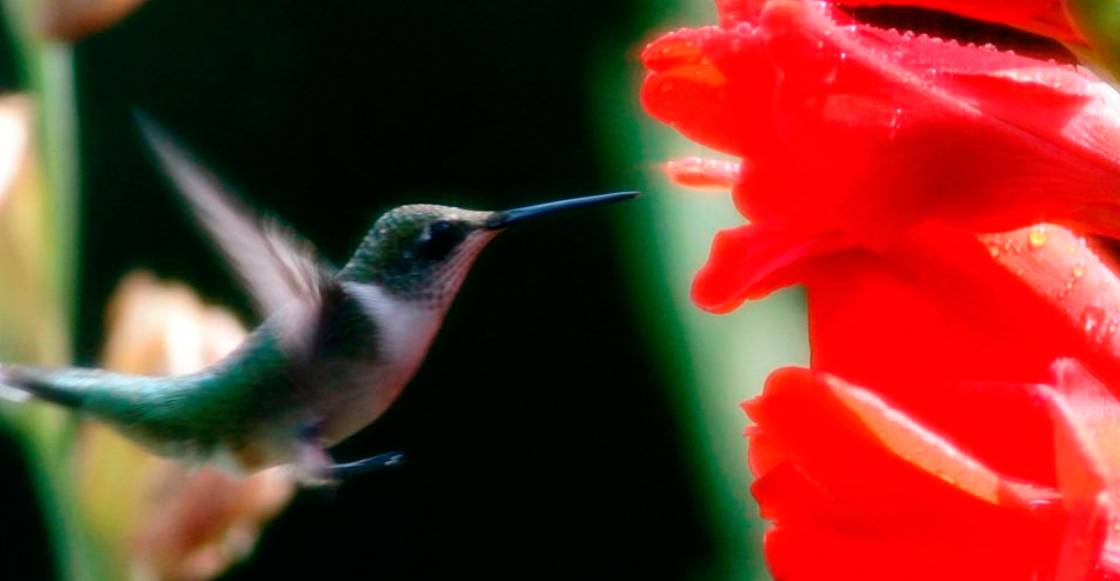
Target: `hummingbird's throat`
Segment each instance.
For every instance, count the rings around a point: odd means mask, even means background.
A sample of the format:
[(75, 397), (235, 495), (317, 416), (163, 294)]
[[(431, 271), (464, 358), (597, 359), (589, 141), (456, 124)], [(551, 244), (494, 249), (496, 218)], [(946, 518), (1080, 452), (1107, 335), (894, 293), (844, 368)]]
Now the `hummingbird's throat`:
[(430, 282), (425, 290), (420, 293), (425, 296), (419, 297), (427, 307), (434, 309), (447, 309), (457, 294), (470, 270), (482, 249), (496, 236), (499, 231), (489, 230), (478, 230), (470, 234), (461, 244), (452, 257), (439, 266), (432, 274)]
[(453, 300), (479, 253), (499, 231), (479, 230), (469, 234), (455, 249), (453, 253), (444, 260), (428, 263), (414, 261), (400, 265), (406, 267), (396, 271), (385, 270), (375, 271), (375, 276), (368, 282), (376, 285), (395, 299), (403, 301), (425, 310), (446, 310)]

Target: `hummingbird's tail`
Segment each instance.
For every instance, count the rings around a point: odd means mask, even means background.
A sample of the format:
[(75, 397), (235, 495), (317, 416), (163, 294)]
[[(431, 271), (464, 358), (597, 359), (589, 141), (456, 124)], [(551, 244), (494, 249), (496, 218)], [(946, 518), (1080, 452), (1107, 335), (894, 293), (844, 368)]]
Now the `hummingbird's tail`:
[(58, 373), (38, 368), (13, 365), (0, 365), (0, 398), (18, 402), (25, 401), (32, 397), (69, 408), (80, 408), (84, 403), (87, 394), (80, 384), (72, 382), (59, 382), (55, 380), (59, 377)]
[(33, 396), (27, 391), (14, 386), (8, 385), (2, 376), (2, 368), (0, 368), (0, 401), (6, 401), (14, 403), (23, 403)]

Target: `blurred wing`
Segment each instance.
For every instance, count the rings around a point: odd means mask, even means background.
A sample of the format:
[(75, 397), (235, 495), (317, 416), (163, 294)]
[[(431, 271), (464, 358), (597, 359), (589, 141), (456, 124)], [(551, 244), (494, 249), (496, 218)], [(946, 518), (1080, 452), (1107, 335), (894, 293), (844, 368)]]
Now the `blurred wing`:
[(261, 219), (229, 194), (216, 176), (195, 162), (192, 155), (179, 145), (167, 131), (142, 114), (136, 114), (141, 133), (181, 195), (188, 203), (196, 220), (209, 235), (256, 304), (261, 314), (267, 316), (284, 309), (291, 309), (311, 315), (321, 303), (324, 287), (333, 279), (334, 269), (319, 258), (313, 246), (293, 231), (273, 219)]

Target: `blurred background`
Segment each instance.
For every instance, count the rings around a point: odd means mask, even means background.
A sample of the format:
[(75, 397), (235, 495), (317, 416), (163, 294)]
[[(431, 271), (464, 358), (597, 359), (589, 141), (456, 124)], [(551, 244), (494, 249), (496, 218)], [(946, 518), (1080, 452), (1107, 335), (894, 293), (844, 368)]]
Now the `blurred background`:
[[(106, 309), (123, 278), (138, 269), (191, 288), (206, 303), (229, 308), (247, 327), (256, 324), (247, 301), (180, 207), (140, 147), (129, 111), (140, 106), (171, 129), (253, 204), (275, 213), (341, 263), (380, 212), (401, 203), (427, 202), (491, 209), (635, 187), (647, 193), (638, 201), (552, 219), (504, 234), (481, 256), (416, 379), (386, 416), (333, 451), (340, 460), (400, 449), (410, 457), (402, 469), (363, 476), (333, 489), (300, 492), (263, 528), (253, 554), (221, 575), (227, 580), (310, 574), (328, 578), (414, 579), (474, 575), (496, 578), (748, 579), (761, 575), (757, 510), (749, 499), (740, 402), (753, 394), (772, 367), (806, 361), (802, 298), (792, 291), (730, 316), (702, 315), (686, 299), (692, 272), (702, 263), (713, 231), (739, 221), (725, 193), (685, 193), (659, 175), (660, 162), (701, 151), (643, 116), (637, 102), (643, 42), (670, 28), (716, 22), (707, 0), (359, 2), (351, 0), (149, 0), (109, 28), (69, 42), (35, 40), (18, 21), (35, 1), (7, 0), (7, 39), (0, 43), (0, 81), (8, 91), (31, 91), (42, 170), (38, 241), (50, 298), (23, 297), (35, 307), (0, 307), (2, 357), (97, 365), (105, 358)], [(132, 472), (116, 467), (105, 494), (65, 501), (81, 484), (67, 458), (43, 469), (40, 454), (73, 454), (69, 441), (83, 433), (68, 417), (28, 422), (23, 408), (5, 411), (10, 429), (0, 431), (0, 579), (112, 578), (103, 531), (130, 501)], [(18, 301), (27, 279), (9, 273), (0, 284), (0, 301)], [(64, 527), (68, 504), (97, 503)], [(37, 351), (24, 344), (34, 337), (55, 347)]]

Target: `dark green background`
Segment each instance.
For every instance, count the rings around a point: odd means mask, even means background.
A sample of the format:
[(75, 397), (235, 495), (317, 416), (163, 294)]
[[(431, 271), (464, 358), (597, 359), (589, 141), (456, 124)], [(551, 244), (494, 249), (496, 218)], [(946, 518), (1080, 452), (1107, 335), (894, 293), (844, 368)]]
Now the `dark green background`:
[[(187, 282), (211, 301), (236, 307), (249, 321), (246, 301), (193, 228), (141, 151), (129, 117), (130, 107), (142, 107), (177, 133), (257, 204), (272, 209), (341, 262), (378, 213), (398, 203), (426, 201), (490, 209), (636, 186), (613, 177), (647, 169), (608, 167), (602, 145), (628, 136), (605, 136), (595, 116), (611, 110), (592, 89), (597, 79), (634, 75), (637, 50), (655, 24), (639, 1), (506, 0), (422, 2), (399, 0), (153, 0), (117, 27), (77, 45), (83, 199), (78, 352), (81, 362), (94, 362), (102, 336), (102, 310), (116, 282), (135, 267)], [(406, 468), (360, 478), (332, 492), (305, 492), (265, 531), (255, 557), (227, 575), (228, 580), (303, 575), (351, 578), (683, 578), (709, 560), (712, 541), (702, 522), (662, 376), (632, 297), (635, 255), (620, 251), (629, 212), (642, 212), (649, 199), (554, 219), (503, 235), (482, 256), (416, 380), (386, 417), (335, 451), (342, 459), (400, 448), (410, 455)], [(50, 578), (51, 570), (32, 496), (11, 444), (0, 453), (0, 579)]]

